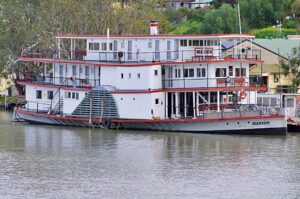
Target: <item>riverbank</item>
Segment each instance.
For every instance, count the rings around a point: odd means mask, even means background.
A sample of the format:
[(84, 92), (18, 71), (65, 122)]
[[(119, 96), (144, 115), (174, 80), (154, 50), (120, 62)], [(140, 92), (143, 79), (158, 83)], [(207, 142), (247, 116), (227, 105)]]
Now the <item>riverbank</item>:
[(11, 97), (7, 97), (6, 100), (6, 105), (5, 102), (5, 98), (3, 97), (0, 98), (0, 108), (2, 109), (6, 109), (4, 108), (11, 110), (15, 107), (17, 106), (21, 106), (25, 105), (26, 101), (25, 100), (25, 96), (13, 96)]

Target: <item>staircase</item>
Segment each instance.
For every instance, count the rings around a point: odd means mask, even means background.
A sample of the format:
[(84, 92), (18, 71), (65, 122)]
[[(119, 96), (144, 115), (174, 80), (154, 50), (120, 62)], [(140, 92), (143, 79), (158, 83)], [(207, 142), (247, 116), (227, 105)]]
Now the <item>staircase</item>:
[(103, 119), (118, 118), (118, 111), (117, 106), (113, 97), (109, 91), (102, 87), (95, 87), (89, 92), (74, 111), (73, 110), (72, 116), (77, 117), (90, 117), (90, 112), (92, 118), (99, 118)]
[(52, 109), (50, 110), (49, 110), (48, 114), (62, 114), (63, 112), (63, 100), (61, 97), (54, 105)]

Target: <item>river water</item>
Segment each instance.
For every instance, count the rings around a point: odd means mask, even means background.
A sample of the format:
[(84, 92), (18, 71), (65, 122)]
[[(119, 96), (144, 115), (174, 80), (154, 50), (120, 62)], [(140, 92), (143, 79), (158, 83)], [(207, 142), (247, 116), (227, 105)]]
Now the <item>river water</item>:
[(290, 134), (286, 136), (252, 136), (193, 134), (137, 131), (115, 131), (96, 129), (46, 126), (21, 123), (11, 123), (11, 112), (0, 112), (0, 198), (102, 198), (211, 198), (215, 199), (224, 198), (250, 199), (259, 198), (289, 198), (293, 199), (300, 198), (300, 134)]

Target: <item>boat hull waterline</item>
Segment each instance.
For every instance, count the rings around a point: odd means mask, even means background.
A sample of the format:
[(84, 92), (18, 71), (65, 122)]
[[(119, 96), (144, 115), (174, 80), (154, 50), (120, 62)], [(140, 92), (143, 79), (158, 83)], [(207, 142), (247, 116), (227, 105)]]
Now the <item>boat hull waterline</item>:
[(91, 118), (93, 119), (85, 118), (71, 117), (55, 115), (50, 115), (42, 113), (34, 113), (20, 109), (16, 109), (14, 113), (14, 119), (19, 121), (22, 120), (30, 123), (34, 123), (52, 125), (71, 126), (86, 127), (91, 126), (118, 129), (145, 130), (158, 131), (184, 132), (199, 133), (235, 134), (246, 134), (277, 135), (285, 135), (287, 132), (287, 127), (285, 118), (283, 115), (261, 116), (254, 116), (235, 118), (209, 119), (169, 119), (161, 120), (121, 119), (113, 119), (104, 121), (100, 124), (98, 118)]

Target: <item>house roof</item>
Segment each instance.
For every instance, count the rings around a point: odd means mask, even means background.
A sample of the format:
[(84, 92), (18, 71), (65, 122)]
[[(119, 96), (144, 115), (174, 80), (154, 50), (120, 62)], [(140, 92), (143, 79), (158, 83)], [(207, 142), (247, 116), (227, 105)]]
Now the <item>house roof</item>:
[(252, 42), (268, 50), (274, 52), (272, 53), (278, 54), (286, 58), (288, 58), (291, 54), (293, 48), (298, 47), (299, 47), (300, 43), (300, 39), (298, 42), (298, 40), (280, 39), (256, 39)]
[[(288, 59), (289, 59), (289, 56), (291, 56), (292, 50), (294, 48), (296, 48), (300, 46), (300, 40), (290, 39), (255, 39), (251, 41), (253, 42), (253, 44), (265, 49), (283, 58)], [(224, 42), (224, 44), (222, 43), (224, 50), (228, 50), (234, 47), (234, 43), (232, 42)], [(241, 43), (248, 41), (250, 40), (245, 40)], [(236, 44), (239, 45), (240, 43)]]
[(196, 1), (192, 1), (191, 4), (203, 4), (212, 3), (212, 0), (194, 0)]
[(254, 65), (254, 66), (250, 68), (250, 71), (251, 75), (261, 75), (261, 73), (265, 73), (269, 74), (274, 73), (278, 73), (280, 71), (281, 73), (283, 73), (282, 69), (281, 71), (280, 70), (279, 65), (275, 64), (263, 64), (262, 66)]
[(193, 0), (168, 0), (168, 2), (174, 2), (185, 3), (189, 3)]

